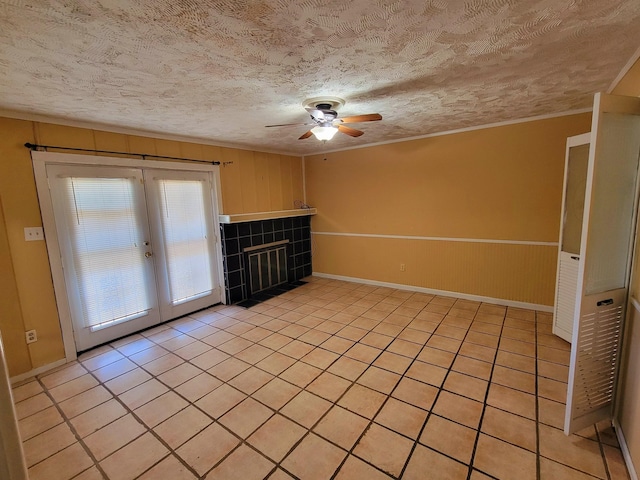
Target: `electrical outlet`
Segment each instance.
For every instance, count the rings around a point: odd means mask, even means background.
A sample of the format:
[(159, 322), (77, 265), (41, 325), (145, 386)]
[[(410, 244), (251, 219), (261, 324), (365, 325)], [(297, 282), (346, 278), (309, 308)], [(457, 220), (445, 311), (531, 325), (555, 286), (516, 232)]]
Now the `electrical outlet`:
[(28, 344), (33, 343), (37, 341), (37, 333), (35, 329), (33, 330), (32, 330), (25, 332), (26, 338), (26, 343)]
[(43, 227), (25, 227), (24, 229), (25, 241), (40, 241), (44, 240)]
[(405, 264), (403, 263), (401, 264), (400, 265), (400, 271), (404, 272), (406, 270), (405, 268)]

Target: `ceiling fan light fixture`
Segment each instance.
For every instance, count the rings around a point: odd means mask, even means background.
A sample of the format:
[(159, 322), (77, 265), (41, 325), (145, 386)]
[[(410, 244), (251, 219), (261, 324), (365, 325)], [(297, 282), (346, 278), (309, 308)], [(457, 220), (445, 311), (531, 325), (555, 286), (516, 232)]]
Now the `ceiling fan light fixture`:
[(330, 126), (316, 126), (310, 130), (318, 140), (325, 141), (331, 140), (336, 133), (338, 132), (338, 128), (334, 126), (328, 125)]

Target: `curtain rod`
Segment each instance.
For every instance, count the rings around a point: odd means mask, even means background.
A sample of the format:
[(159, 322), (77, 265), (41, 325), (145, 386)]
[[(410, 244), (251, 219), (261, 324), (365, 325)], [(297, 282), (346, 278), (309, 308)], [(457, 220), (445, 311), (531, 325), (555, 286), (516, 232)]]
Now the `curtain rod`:
[(205, 163), (215, 165), (220, 165), (220, 162), (216, 161), (211, 161), (188, 158), (180, 157), (165, 156), (148, 154), (101, 150), (66, 147), (34, 144), (28, 142), (23, 145), (29, 149), (35, 151), (42, 148), (45, 152), (48, 149), (69, 150), (74, 151), (123, 155), (136, 156), (141, 157), (143, 160), (149, 158), (179, 160), (192, 162)]

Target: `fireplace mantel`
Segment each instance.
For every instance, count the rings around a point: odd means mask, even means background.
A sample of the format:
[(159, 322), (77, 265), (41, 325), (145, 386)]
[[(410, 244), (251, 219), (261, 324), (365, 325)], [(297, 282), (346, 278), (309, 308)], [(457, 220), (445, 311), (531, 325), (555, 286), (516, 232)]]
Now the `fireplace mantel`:
[(264, 220), (312, 215), (317, 214), (317, 208), (309, 208), (307, 209), (299, 209), (262, 212), (239, 214), (232, 214), (228, 215), (222, 214), (219, 215), (219, 224), (225, 224), (239, 223), (260, 220)]

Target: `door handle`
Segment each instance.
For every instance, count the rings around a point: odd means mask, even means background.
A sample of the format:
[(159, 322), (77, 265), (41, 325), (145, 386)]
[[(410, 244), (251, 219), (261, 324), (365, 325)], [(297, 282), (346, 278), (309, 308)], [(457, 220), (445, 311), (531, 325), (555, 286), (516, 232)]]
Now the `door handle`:
[(570, 258), (574, 260), (578, 260), (581, 258), (578, 256), (571, 256)]
[(147, 252), (146, 251), (144, 255), (147, 259), (148, 258), (152, 257), (153, 253), (148, 251)]
[(597, 302), (597, 307), (604, 306), (612, 305), (613, 303), (613, 299), (605, 299), (607, 300), (602, 300)]

